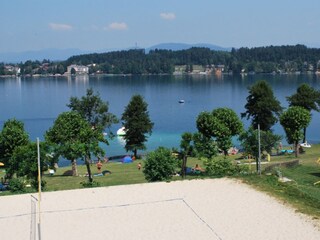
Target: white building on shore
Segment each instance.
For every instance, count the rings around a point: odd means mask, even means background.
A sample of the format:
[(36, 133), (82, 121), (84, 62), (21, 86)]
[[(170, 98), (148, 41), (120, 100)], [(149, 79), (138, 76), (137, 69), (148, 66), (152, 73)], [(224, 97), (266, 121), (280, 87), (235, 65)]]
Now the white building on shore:
[(89, 67), (81, 65), (76, 65), (74, 64), (67, 67), (67, 74), (70, 74), (71, 75), (74, 69), (74, 73), (78, 75), (81, 74), (89, 74)]

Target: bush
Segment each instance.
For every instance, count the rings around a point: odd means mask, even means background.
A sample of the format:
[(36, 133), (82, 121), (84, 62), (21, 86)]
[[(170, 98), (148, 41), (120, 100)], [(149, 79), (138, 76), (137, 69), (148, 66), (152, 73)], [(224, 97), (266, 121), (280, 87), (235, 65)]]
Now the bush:
[(150, 182), (168, 180), (172, 178), (172, 176), (175, 172), (175, 168), (177, 167), (178, 161), (177, 159), (173, 157), (170, 150), (162, 147), (157, 148), (155, 151), (148, 154), (145, 163), (143, 172), (145, 176), (145, 179)]
[(81, 185), (86, 188), (100, 187), (101, 184), (98, 182), (94, 181), (92, 182), (81, 182)]
[(253, 173), (250, 171), (250, 167), (251, 166), (242, 164), (239, 164), (235, 165), (235, 174), (246, 175)]
[(24, 180), (19, 178), (14, 178), (10, 180), (9, 185), (8, 187), (11, 192), (17, 193), (21, 193), (25, 192), (25, 187)]
[(219, 158), (217, 159), (208, 159), (204, 161), (204, 164), (206, 168), (206, 172), (208, 175), (222, 177), (222, 176), (226, 176), (233, 175), (235, 172), (236, 174), (236, 168), (232, 163), (231, 161), (225, 158)]
[[(31, 186), (36, 190), (38, 190), (38, 180), (32, 180), (31, 182)], [(46, 181), (42, 180), (41, 181), (41, 189), (44, 190), (46, 186)]]

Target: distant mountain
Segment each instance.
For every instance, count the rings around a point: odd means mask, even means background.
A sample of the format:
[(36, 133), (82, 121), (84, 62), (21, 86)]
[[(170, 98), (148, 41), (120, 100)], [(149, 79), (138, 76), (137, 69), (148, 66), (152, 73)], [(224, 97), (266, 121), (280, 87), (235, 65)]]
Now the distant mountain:
[(221, 51), (231, 51), (231, 48), (227, 48), (211, 44), (201, 43), (195, 44), (177, 43), (160, 43), (162, 44), (155, 45), (145, 49), (147, 53), (151, 50), (160, 49), (168, 50), (172, 50), (175, 51), (188, 49), (194, 47), (203, 47), (208, 48), (212, 50)]
[(90, 51), (85, 51), (78, 49), (57, 49), (52, 48), (48, 49), (36, 50), (31, 51), (17, 52), (10, 52), (0, 53), (0, 62), (13, 63), (26, 62), (24, 61), (30, 60), (34, 61), (37, 60), (41, 61), (44, 59), (48, 59), (52, 61), (65, 60), (70, 57), (70, 56), (83, 54), (90, 53)]

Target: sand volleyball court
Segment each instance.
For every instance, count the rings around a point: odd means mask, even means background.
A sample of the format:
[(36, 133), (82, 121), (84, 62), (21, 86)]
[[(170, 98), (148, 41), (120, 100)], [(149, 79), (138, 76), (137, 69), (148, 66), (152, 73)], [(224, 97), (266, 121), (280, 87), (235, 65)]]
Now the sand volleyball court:
[[(157, 239), (161, 240), (170, 239), (178, 240), (193, 239), (224, 239), (299, 239), (320, 240), (320, 230), (315, 226), (317, 222), (294, 212), (294, 210), (285, 206), (266, 194), (255, 191), (250, 187), (235, 180), (225, 179), (179, 181), (168, 183), (156, 183), (109, 187), (53, 192), (46, 192), (42, 194), (40, 221), (41, 239), (45, 240), (76, 239), (102, 239), (123, 240), (133, 239), (146, 240)], [(29, 194), (0, 197), (0, 239), (9, 240), (32, 239), (38, 231), (34, 229), (38, 222), (39, 213), (31, 214), (31, 207), (39, 208), (36, 202)], [(37, 194), (32, 195), (37, 198)]]

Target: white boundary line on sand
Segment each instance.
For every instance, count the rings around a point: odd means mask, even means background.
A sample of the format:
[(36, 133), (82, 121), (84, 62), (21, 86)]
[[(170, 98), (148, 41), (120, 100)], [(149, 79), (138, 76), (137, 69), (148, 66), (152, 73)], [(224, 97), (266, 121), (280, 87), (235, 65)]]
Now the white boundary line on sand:
[[(147, 205), (160, 203), (171, 202), (180, 202), (184, 204), (196, 217), (199, 220), (206, 225), (206, 226), (218, 239), (222, 240), (222, 239), (217, 233), (212, 226), (207, 223), (187, 202), (184, 198), (173, 198), (171, 199), (167, 199), (154, 201), (144, 202), (132, 203), (116, 205), (107, 205), (103, 206), (78, 208), (73, 209), (57, 210), (50, 210), (41, 212), (41, 214), (61, 213), (66, 212), (74, 212), (92, 210), (100, 209), (113, 208), (131, 207), (132, 206)], [(22, 214), (9, 216), (0, 216), (0, 219), (5, 219), (28, 216), (33, 214), (27, 213), (26, 214)]]

